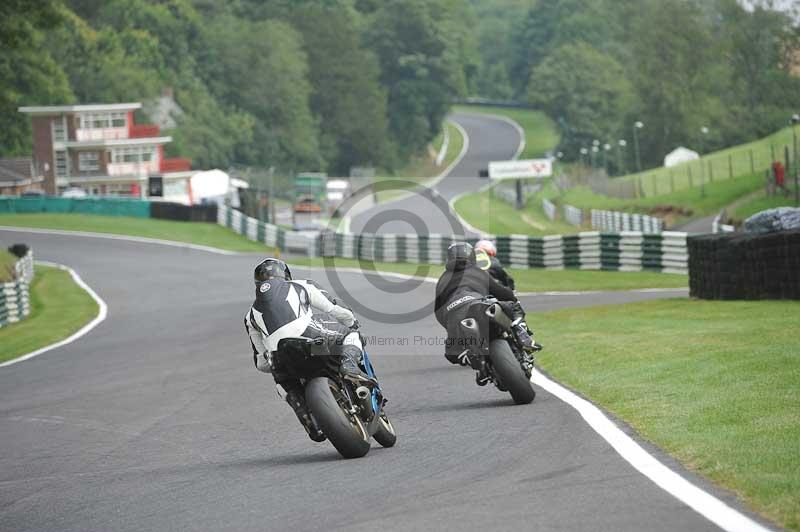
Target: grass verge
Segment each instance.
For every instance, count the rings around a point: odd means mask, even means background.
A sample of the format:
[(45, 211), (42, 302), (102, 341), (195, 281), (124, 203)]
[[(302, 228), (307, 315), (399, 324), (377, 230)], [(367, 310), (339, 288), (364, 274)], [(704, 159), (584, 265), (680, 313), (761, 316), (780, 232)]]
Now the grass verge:
[[(651, 272), (619, 272), (572, 270), (552, 270), (536, 269), (518, 270), (512, 269), (508, 271), (515, 279), (518, 292), (529, 292), (561, 291), (628, 290), (646, 288), (684, 288), (688, 286), (688, 278), (684, 275), (655, 273)], [(385, 263), (364, 261), (363, 266), (355, 259), (332, 258), (329, 263), (335, 267), (382, 271), (438, 278), (444, 270), (443, 266), (427, 264), (418, 265), (414, 264)], [(323, 259), (294, 258), (289, 261), (294, 265), (316, 267), (327, 267)]]
[(74, 333), (96, 316), (99, 310), (98, 306), (92, 297), (75, 283), (67, 271), (37, 265), (34, 280), (31, 287), (31, 313), (25, 320), (0, 328), (0, 362), (4, 362), (63, 339)]
[(753, 302), (719, 302), (676, 299), (535, 314), (529, 320), (546, 349), (539, 357), (540, 365), (557, 379), (580, 392), (632, 426), (641, 435), (673, 455), (690, 468), (738, 494), (748, 504), (777, 523), (794, 530), (800, 529), (800, 344), (796, 332), (800, 326), (800, 302), (763, 301)]
[(213, 223), (184, 222), (144, 218), (99, 216), (78, 214), (64, 214), (37, 213), (33, 214), (0, 214), (0, 225), (24, 227), (107, 233), (170, 240), (213, 247), (233, 251), (268, 252), (272, 250), (261, 243), (251, 241), (226, 228)]
[(14, 265), (20, 259), (11, 253), (4, 250), (0, 250), (0, 282), (7, 282), (13, 280)]
[(454, 106), (453, 110), (461, 112), (487, 114), (503, 116), (516, 122), (524, 130), (526, 143), (522, 153), (518, 158), (523, 159), (540, 158), (553, 149), (558, 145), (560, 138), (556, 125), (545, 113), (538, 110), (474, 105), (460, 105)]
[(738, 206), (732, 212), (728, 213), (730, 217), (739, 222), (743, 222), (747, 218), (761, 211), (774, 208), (787, 206), (792, 207), (796, 206), (795, 202), (795, 198), (793, 193), (788, 196), (779, 195), (768, 197), (763, 192), (760, 196)]

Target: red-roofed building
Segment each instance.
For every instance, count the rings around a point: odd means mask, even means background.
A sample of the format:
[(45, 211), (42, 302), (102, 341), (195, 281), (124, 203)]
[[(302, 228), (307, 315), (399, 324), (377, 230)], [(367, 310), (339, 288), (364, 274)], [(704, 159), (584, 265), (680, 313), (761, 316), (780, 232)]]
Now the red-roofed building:
[(44, 188), (47, 193), (56, 194), (68, 187), (79, 187), (94, 195), (145, 196), (149, 176), (163, 176), (165, 190), (172, 184), (183, 186), (192, 174), (189, 159), (164, 159), (163, 146), (172, 140), (170, 136), (161, 136), (158, 125), (134, 124), (134, 111), (141, 108), (141, 103), (20, 107), (18, 111), (31, 115), (33, 135), (33, 164), (44, 177)]

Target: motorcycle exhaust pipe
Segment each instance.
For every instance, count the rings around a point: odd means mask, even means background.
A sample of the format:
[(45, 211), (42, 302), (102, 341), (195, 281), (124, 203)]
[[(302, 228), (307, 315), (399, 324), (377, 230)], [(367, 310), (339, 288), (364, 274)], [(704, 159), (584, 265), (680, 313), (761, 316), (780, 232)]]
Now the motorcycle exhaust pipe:
[(364, 400), (365, 400), (370, 397), (371, 394), (370, 389), (364, 386), (359, 386), (356, 390), (356, 394), (359, 399)]

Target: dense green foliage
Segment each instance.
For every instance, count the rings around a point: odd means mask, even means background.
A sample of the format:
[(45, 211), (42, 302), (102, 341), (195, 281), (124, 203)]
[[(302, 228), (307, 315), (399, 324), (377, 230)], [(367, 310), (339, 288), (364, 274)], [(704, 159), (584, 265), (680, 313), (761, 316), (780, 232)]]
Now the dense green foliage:
[(420, 154), (439, 132), (452, 98), (466, 95), (476, 68), (472, 11), (466, 0), (365, 1), (243, 0), (220, 2), (208, 0), (11, 0), (0, 7), (0, 39), (4, 50), (0, 62), (0, 156), (29, 154), (31, 146), (29, 119), (15, 111), (19, 106), (30, 105), (151, 100), (169, 86), (183, 111), (167, 153), (190, 156), (198, 167), (241, 165), (273, 167), (280, 172), (321, 170), (341, 174), (353, 166), (375, 166), (391, 169)]
[[(471, 0), (479, 20), (480, 65), (473, 88), (480, 96), (497, 99), (517, 99), (543, 108), (562, 128), (562, 150), (567, 160), (580, 160), (580, 147), (590, 147), (593, 139), (614, 145), (622, 138), (633, 148), (633, 124), (639, 120), (645, 124), (639, 135), (644, 167), (660, 166), (664, 155), (681, 144), (704, 152), (764, 136), (788, 124), (791, 115), (800, 109), (800, 79), (791, 75), (792, 66), (800, 68), (800, 31), (795, 13), (772, 10), (770, 0), (747, 2), (754, 8), (746, 9), (736, 0)], [(634, 149), (627, 149), (622, 167), (634, 168)], [(616, 171), (616, 156), (609, 164)]]

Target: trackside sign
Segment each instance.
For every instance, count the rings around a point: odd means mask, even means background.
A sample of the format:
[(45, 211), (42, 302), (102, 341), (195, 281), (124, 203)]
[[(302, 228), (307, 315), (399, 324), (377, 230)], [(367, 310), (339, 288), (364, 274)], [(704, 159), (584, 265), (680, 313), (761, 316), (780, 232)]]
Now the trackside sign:
[(523, 160), (501, 161), (490, 162), (488, 170), (490, 178), (499, 180), (503, 179), (520, 178), (539, 178), (550, 177), (552, 174), (552, 162), (548, 159), (534, 159), (530, 160)]

